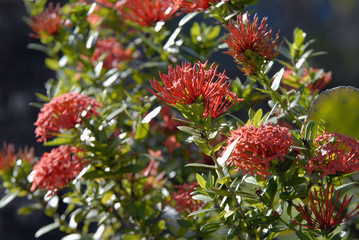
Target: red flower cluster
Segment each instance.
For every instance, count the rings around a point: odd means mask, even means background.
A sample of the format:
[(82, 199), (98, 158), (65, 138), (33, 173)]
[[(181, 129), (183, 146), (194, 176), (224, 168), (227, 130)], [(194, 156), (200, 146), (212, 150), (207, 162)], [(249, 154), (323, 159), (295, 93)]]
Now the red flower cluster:
[(48, 8), (43, 12), (37, 15), (30, 18), (30, 20), (29, 24), (32, 29), (34, 33), (29, 35), (35, 38), (37, 38), (44, 37), (48, 35), (56, 35), (59, 31), (61, 28), (63, 23), (62, 19), (62, 15), (60, 11), (60, 6), (61, 5), (57, 4), (55, 9), (52, 3), (50, 3)]
[(305, 169), (309, 170), (309, 174), (313, 171), (322, 173), (322, 177), (327, 175), (342, 174), (348, 173), (355, 172), (359, 170), (359, 142), (353, 137), (351, 137), (337, 133), (329, 133), (325, 132), (321, 135), (317, 136), (314, 143), (317, 147), (316, 151), (318, 156), (312, 158), (309, 162), (309, 166), (304, 166)]
[(0, 152), (0, 170), (4, 170), (5, 171), (9, 168), (13, 167), (15, 163), (18, 159), (29, 162), (29, 163), (33, 163), (34, 159), (34, 149), (32, 148), (28, 148), (27, 146), (23, 149), (18, 149), (18, 153), (15, 152), (15, 148), (14, 144), (8, 144), (4, 142), (3, 144), (3, 148)]
[(123, 0), (117, 2), (115, 6), (117, 10), (121, 13), (122, 18), (130, 21), (135, 22), (143, 26), (154, 26), (157, 22), (170, 20), (178, 10), (178, 7), (174, 4), (173, 0)]
[(82, 122), (81, 116), (87, 118), (98, 115), (97, 108), (103, 106), (95, 100), (85, 95), (78, 93), (70, 92), (54, 98), (48, 103), (47, 102), (41, 110), (42, 111), (38, 114), (38, 118), (34, 125), (36, 126), (35, 132), (39, 142), (43, 141), (46, 142), (48, 137), (53, 137), (62, 130), (72, 129), (76, 125)]
[(62, 145), (57, 148), (52, 149), (50, 153), (44, 153), (40, 161), (36, 163), (33, 169), (34, 173), (33, 182), (30, 190), (33, 191), (37, 188), (44, 189), (55, 192), (56, 190), (65, 186), (78, 175), (83, 168), (85, 164), (84, 160), (78, 154), (81, 150), (75, 147), (67, 145)]
[(99, 39), (97, 42), (95, 51), (91, 59), (92, 62), (95, 63), (98, 61), (103, 59), (103, 66), (108, 69), (117, 68), (121, 68), (121, 65), (122, 67), (124, 61), (133, 59), (132, 58), (132, 50), (128, 49), (124, 49), (122, 45), (114, 38), (110, 37), (112, 38), (103, 39)]
[(271, 161), (278, 159), (284, 162), (284, 157), (288, 152), (294, 141), (292, 138), (288, 128), (282, 127), (278, 125), (272, 125), (261, 125), (258, 127), (251, 125), (240, 126), (237, 130), (233, 130), (227, 142), (228, 146), (237, 139), (239, 139), (231, 155), (228, 160), (228, 164), (233, 164), (235, 165), (246, 174), (249, 172), (253, 175), (256, 174), (260, 175), (264, 178), (268, 175), (272, 174), (269, 170)]
[[(230, 21), (226, 27), (230, 34), (226, 35), (229, 40), (223, 40), (229, 47), (227, 54), (231, 55), (237, 62), (240, 66), (238, 67), (247, 75), (255, 74), (262, 70), (264, 62), (274, 59), (279, 53), (279, 48), (282, 43), (278, 45), (279, 37), (279, 30), (273, 41), (272, 39), (272, 28), (268, 32), (267, 18), (263, 18), (259, 27), (258, 17), (255, 15), (252, 23), (248, 18), (245, 22), (242, 13), (237, 16), (237, 22), (238, 26), (236, 26), (234, 22)], [(245, 14), (249, 19), (249, 13)]]
[[(164, 178), (165, 174), (165, 170), (158, 174), (158, 170), (161, 163), (154, 158), (152, 158), (149, 164), (145, 170), (143, 172), (143, 176), (148, 178), (144, 185), (144, 192), (147, 192), (151, 190), (161, 188), (166, 183), (167, 179), (168, 178)], [(156, 157), (162, 158), (162, 154), (161, 150), (157, 151), (156, 152), (150, 149), (148, 151), (151, 156)]]
[(177, 212), (181, 212), (187, 215), (191, 213), (192, 212), (199, 210), (205, 203), (197, 200), (194, 200), (191, 195), (191, 192), (195, 191), (195, 188), (198, 187), (198, 183), (196, 182), (191, 184), (184, 183), (183, 185), (178, 185), (174, 187), (178, 190), (175, 192), (173, 192), (171, 197), (169, 201), (165, 200), (165, 203), (172, 206), (176, 209)]
[(215, 4), (221, 1), (222, 0), (174, 0), (175, 4), (181, 8), (181, 10), (187, 13), (191, 12), (195, 12), (204, 11), (210, 8), (210, 6)]
[(319, 195), (316, 189), (314, 189), (314, 194), (310, 190), (310, 209), (314, 216), (312, 217), (311, 213), (307, 210), (301, 205), (295, 207), (298, 212), (302, 214), (302, 218), (307, 221), (307, 224), (302, 224), (292, 220), (293, 223), (313, 229), (317, 229), (327, 233), (333, 232), (334, 228), (347, 221), (359, 214), (359, 204), (355, 209), (349, 213), (345, 214), (345, 210), (353, 198), (353, 195), (348, 199), (346, 194), (339, 208), (335, 215), (336, 206), (338, 202), (340, 194), (340, 189), (337, 193), (336, 197), (333, 198), (335, 192), (334, 189), (334, 185), (330, 186), (328, 184), (325, 193), (320, 188)]
[(310, 89), (311, 94), (315, 93), (313, 92), (318, 92), (326, 85), (331, 81), (331, 77), (332, 73), (331, 71), (327, 72), (322, 72), (319, 77), (317, 75), (321, 70), (322, 69), (317, 69), (309, 68), (309, 73), (307, 68), (305, 68), (301, 75), (302, 76), (295, 75), (295, 74), (292, 69), (287, 68), (284, 73), (281, 82), (282, 86), (288, 90), (293, 89), (297, 89), (302, 85)]
[(228, 77), (224, 73), (217, 73), (218, 67), (214, 68), (214, 63), (210, 66), (209, 70), (205, 70), (207, 62), (203, 64), (199, 62), (193, 66), (189, 63), (183, 63), (182, 67), (178, 65), (175, 69), (170, 65), (168, 75), (160, 73), (160, 77), (164, 84), (163, 88), (155, 78), (150, 83), (154, 90), (149, 89), (150, 92), (166, 102), (166, 103), (175, 107), (178, 104), (185, 104), (189, 105), (195, 103), (203, 103), (205, 106), (205, 112), (203, 113), (203, 117), (209, 116), (214, 119), (221, 115), (234, 104), (243, 100), (238, 98), (237, 95), (229, 90), (231, 84), (227, 82)]

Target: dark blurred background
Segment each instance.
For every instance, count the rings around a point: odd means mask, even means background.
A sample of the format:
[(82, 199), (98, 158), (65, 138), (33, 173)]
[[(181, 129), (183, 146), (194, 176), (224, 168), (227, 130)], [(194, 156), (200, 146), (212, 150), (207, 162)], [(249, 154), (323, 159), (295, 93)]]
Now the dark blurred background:
[[(324, 51), (328, 53), (310, 60), (312, 67), (333, 71), (332, 81), (326, 88), (342, 85), (350, 85), (359, 88), (359, 2), (355, 0), (298, 0), (294, 1), (282, 0), (259, 0), (258, 4), (254, 6), (260, 17), (268, 16), (268, 22), (275, 32), (280, 29), (282, 37), (292, 41), (292, 33), (295, 27), (302, 28), (307, 34), (307, 39), (313, 38), (317, 40), (312, 46), (316, 51)], [(34, 146), (38, 157), (44, 150), (43, 146), (36, 142), (33, 124), (37, 118), (38, 109), (29, 106), (29, 102), (36, 101), (35, 92), (45, 93), (44, 83), (54, 74), (44, 66), (45, 55), (37, 51), (28, 49), (26, 44), (38, 41), (28, 36), (30, 29), (25, 23), (26, 11), (22, 0), (0, 0), (0, 144), (4, 141), (14, 143), (18, 148), (26, 145)], [(35, 239), (34, 234), (38, 228), (52, 221), (41, 213), (33, 214), (29, 216), (18, 216), (16, 213), (20, 205), (25, 203), (27, 199), (18, 199), (0, 210), (0, 240)], [(62, 239), (58, 232), (52, 232), (39, 239)], [(5, 194), (0, 189), (0, 198)]]

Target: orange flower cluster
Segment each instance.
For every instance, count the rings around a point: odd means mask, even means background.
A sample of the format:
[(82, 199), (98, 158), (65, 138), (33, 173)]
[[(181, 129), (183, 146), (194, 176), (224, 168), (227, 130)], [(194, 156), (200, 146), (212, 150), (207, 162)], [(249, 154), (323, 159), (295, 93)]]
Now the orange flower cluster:
[(329, 233), (334, 230), (334, 228), (347, 221), (359, 214), (359, 205), (352, 211), (348, 213), (346, 211), (347, 207), (353, 198), (353, 195), (348, 199), (346, 194), (339, 208), (336, 208), (339, 199), (340, 193), (340, 189), (339, 189), (335, 198), (333, 197), (335, 192), (334, 189), (334, 185), (330, 186), (328, 184), (324, 194), (321, 188), (318, 192), (315, 188), (314, 193), (310, 190), (310, 209), (314, 216), (312, 216), (310, 212), (300, 204), (300, 205), (295, 207), (298, 212), (301, 213), (302, 218), (307, 221), (307, 224), (302, 224), (297, 222), (293, 220), (293, 223), (313, 229), (317, 229), (323, 231), (329, 231)]
[(191, 213), (192, 212), (199, 210), (205, 203), (197, 200), (194, 200), (191, 195), (191, 192), (195, 191), (195, 188), (198, 187), (198, 184), (199, 183), (195, 182), (191, 184), (184, 183), (183, 185), (178, 185), (174, 188), (178, 190), (177, 191), (172, 193), (170, 200), (165, 200), (165, 203), (172, 206), (176, 209), (177, 212), (181, 212), (187, 215)]
[(35, 38), (40, 38), (41, 36), (52, 35), (56, 35), (59, 31), (61, 28), (63, 23), (62, 19), (62, 15), (60, 11), (60, 6), (61, 5), (57, 4), (55, 9), (52, 3), (50, 3), (48, 8), (43, 12), (37, 15), (30, 18), (30, 20), (29, 24), (32, 29), (34, 33), (29, 35)]
[(273, 59), (279, 54), (279, 48), (282, 43), (278, 45), (279, 39), (279, 30), (273, 41), (272, 39), (272, 29), (268, 30), (267, 18), (263, 18), (259, 26), (259, 20), (256, 14), (254, 16), (253, 23), (249, 19), (249, 13), (246, 14), (247, 18), (246, 20), (243, 19), (243, 15), (242, 13), (237, 16), (237, 25), (231, 21), (225, 26), (230, 33), (226, 35), (228, 39), (223, 41), (228, 44), (229, 49), (226, 53), (232, 56), (240, 66), (238, 67), (247, 75), (257, 74), (262, 68), (264, 63)]
[(81, 123), (82, 121), (81, 117), (86, 118), (98, 115), (97, 108), (103, 106), (95, 100), (85, 95), (78, 93), (70, 92), (54, 98), (50, 102), (45, 104), (41, 111), (38, 115), (38, 118), (34, 125), (36, 126), (35, 132), (39, 142), (43, 141), (46, 142), (49, 137), (54, 137), (63, 130), (67, 130), (73, 128), (77, 124)]
[(149, 89), (150, 92), (170, 105), (175, 106), (178, 104), (185, 104), (189, 105), (195, 103), (203, 103), (205, 106), (205, 112), (203, 113), (203, 117), (207, 117), (209, 116), (214, 119), (220, 116), (234, 104), (243, 100), (238, 98), (237, 95), (229, 90), (231, 84), (227, 82), (228, 77), (224, 73), (217, 73), (218, 66), (215, 69), (213, 63), (208, 70), (206, 70), (207, 62), (203, 64), (199, 62), (193, 66), (189, 63), (183, 63), (182, 66), (177, 66), (175, 69), (170, 65), (168, 75), (160, 73), (160, 77), (164, 84), (163, 88), (155, 78), (150, 83), (154, 90)]
[(137, 23), (143, 26), (154, 26), (157, 22), (170, 20), (178, 10), (178, 7), (175, 5), (173, 0), (122, 0), (117, 2), (114, 7), (120, 12), (123, 19), (129, 20)]
[(330, 133), (324, 132), (323, 134), (318, 136), (314, 141), (314, 144), (318, 147), (316, 148), (317, 156), (313, 157), (309, 162), (309, 166), (304, 166), (305, 169), (309, 170), (309, 174), (314, 171), (322, 173), (322, 177), (329, 175), (342, 174), (354, 172), (359, 171), (359, 141), (352, 137), (351, 137), (337, 133)]
[(112, 38), (103, 39), (99, 39), (97, 42), (95, 50), (93, 55), (90, 60), (94, 63), (98, 63), (96, 62), (103, 58), (103, 66), (108, 69), (117, 68), (121, 68), (121, 65), (122, 67), (124, 61), (133, 59), (132, 58), (132, 50), (128, 49), (124, 49), (122, 45), (115, 39), (117, 38), (110, 37)]
[(270, 164), (273, 160), (278, 159), (283, 162), (285, 156), (294, 142), (293, 138), (292, 138), (288, 128), (282, 127), (275, 125), (267, 124), (269, 125), (261, 125), (258, 127), (251, 125), (240, 126), (237, 130), (233, 130), (227, 142), (228, 146), (233, 142), (238, 139), (238, 141), (231, 155), (228, 160), (228, 164), (233, 164), (238, 167), (238, 170), (242, 170), (244, 174), (251, 173), (252, 175), (256, 174), (260, 175), (264, 178), (268, 175), (273, 175), (269, 170)]
[(6, 171), (8, 169), (14, 166), (15, 162), (19, 159), (32, 163), (34, 162), (34, 149), (26, 146), (24, 149), (18, 149), (18, 151), (16, 154), (15, 150), (15, 145), (13, 144), (8, 144), (4, 142), (3, 144), (3, 148), (0, 152), (0, 170)]
[(222, 0), (174, 0), (175, 4), (181, 8), (181, 10), (187, 13), (191, 12), (195, 12), (204, 11), (210, 8), (210, 6), (215, 4), (221, 1)]
[(34, 173), (32, 185), (30, 190), (33, 191), (37, 188), (41, 189), (45, 189), (54, 192), (68, 184), (72, 180), (78, 175), (83, 168), (85, 164), (84, 160), (77, 154), (81, 151), (78, 148), (67, 145), (62, 145), (57, 148), (52, 149), (50, 153), (44, 153), (40, 161), (36, 163), (33, 169)]

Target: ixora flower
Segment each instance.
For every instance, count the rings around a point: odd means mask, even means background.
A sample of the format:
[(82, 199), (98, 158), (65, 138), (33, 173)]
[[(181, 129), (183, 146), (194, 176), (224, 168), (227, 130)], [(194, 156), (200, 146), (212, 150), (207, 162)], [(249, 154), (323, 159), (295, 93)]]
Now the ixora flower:
[(16, 154), (15, 150), (15, 145), (13, 144), (8, 144), (4, 142), (3, 144), (3, 148), (0, 152), (0, 170), (6, 171), (8, 169), (14, 166), (15, 162), (19, 159), (26, 161), (30, 163), (33, 163), (34, 159), (34, 149), (26, 146), (24, 149), (18, 149), (18, 151)]
[(329, 183), (326, 188), (325, 193), (320, 187), (319, 194), (316, 188), (314, 191), (310, 191), (310, 211), (306, 208), (300, 204), (295, 207), (302, 217), (308, 223), (304, 224), (299, 223), (296, 221), (292, 220), (293, 223), (313, 229), (319, 229), (322, 233), (327, 234), (333, 231), (336, 227), (345, 222), (349, 220), (359, 214), (359, 205), (357, 205), (355, 209), (348, 213), (346, 212), (346, 208), (352, 200), (353, 196), (349, 198), (345, 195), (342, 202), (338, 209), (336, 207), (339, 202), (340, 193), (340, 189), (336, 192), (336, 197), (334, 197), (335, 192), (334, 185), (330, 186), (329, 187)]
[(229, 49), (227, 53), (233, 57), (239, 65), (239, 68), (247, 75), (251, 75), (259, 73), (264, 67), (266, 62), (275, 58), (279, 53), (279, 48), (282, 43), (278, 45), (279, 37), (279, 30), (273, 41), (272, 36), (272, 29), (268, 30), (267, 18), (263, 18), (259, 26), (259, 20), (256, 14), (254, 16), (253, 23), (249, 19), (249, 15), (247, 12), (244, 16), (242, 13), (237, 16), (237, 25), (231, 20), (226, 27), (229, 32), (226, 36), (228, 39), (223, 41), (228, 44)]
[(66, 185), (78, 175), (83, 168), (85, 164), (85, 162), (82, 157), (79, 156), (80, 149), (78, 148), (67, 145), (62, 145), (57, 148), (52, 149), (50, 153), (44, 153), (40, 161), (35, 164), (34, 168), (32, 185), (30, 190), (33, 191), (37, 188), (41, 189), (45, 189), (49, 191), (55, 192)]
[(58, 33), (62, 26), (63, 22), (59, 4), (56, 5), (56, 8), (54, 8), (52, 3), (50, 3), (48, 8), (43, 12), (37, 15), (30, 18), (30, 20), (29, 24), (32, 29), (34, 33), (29, 35), (35, 38), (45, 37), (49, 35), (55, 35)]
[(204, 11), (210, 8), (210, 6), (211, 6), (221, 1), (222, 0), (174, 0), (175, 4), (181, 8), (181, 10), (187, 13), (191, 12), (195, 12)]
[(160, 77), (164, 84), (163, 88), (155, 78), (150, 83), (154, 90), (149, 89), (150, 92), (170, 105), (176, 107), (177, 104), (191, 105), (195, 103), (204, 104), (205, 110), (203, 117), (211, 116), (213, 119), (218, 117), (231, 107), (234, 104), (243, 100), (238, 98), (237, 95), (229, 90), (231, 84), (227, 82), (228, 77), (224, 73), (217, 73), (218, 67), (214, 67), (213, 63), (208, 70), (206, 70), (207, 62), (203, 64), (199, 62), (193, 66), (189, 63), (182, 63), (182, 66), (177, 66), (174, 68), (170, 65), (168, 75), (160, 73)]
[(281, 82), (282, 86), (288, 90), (293, 89), (297, 89), (302, 85), (303, 85), (308, 88), (309, 88), (311, 94), (315, 93), (313, 92), (318, 92), (326, 85), (331, 81), (331, 77), (332, 73), (331, 71), (327, 72), (322, 71), (321, 69), (305, 68), (305, 69), (301, 71), (300, 70), (301, 74), (297, 74), (291, 69), (287, 68), (284, 73)]
[(82, 123), (81, 117), (85, 118), (89, 118), (92, 116), (98, 116), (97, 108), (103, 106), (95, 100), (85, 95), (79, 93), (71, 92), (54, 98), (48, 103), (46, 103), (39, 114), (38, 113), (38, 118), (34, 125), (36, 126), (35, 132), (39, 142), (43, 141), (46, 142), (47, 138), (56, 136), (56, 134), (61, 132), (61, 130), (67, 130), (73, 128), (77, 124)]
[(111, 38), (103, 39), (99, 39), (97, 42), (95, 50), (93, 56), (92, 55), (91, 60), (93, 63), (97, 63), (98, 61), (103, 59), (103, 66), (108, 69), (116, 68), (120, 68), (122, 67), (124, 62), (132, 59), (132, 55), (133, 51), (130, 49), (124, 49), (122, 45), (115, 39), (117, 38), (109, 37)]
[(116, 9), (120, 12), (123, 19), (129, 20), (137, 23), (143, 26), (154, 26), (157, 22), (170, 20), (178, 10), (178, 7), (174, 4), (173, 0), (119, 0), (115, 5)]
[(184, 183), (183, 185), (177, 185), (173, 187), (178, 190), (174, 192), (173, 192), (170, 198), (170, 200), (165, 200), (165, 203), (172, 206), (176, 209), (177, 212), (181, 212), (187, 215), (191, 213), (192, 212), (199, 210), (205, 203), (198, 200), (193, 199), (191, 193), (195, 190), (196, 186), (197, 188), (199, 183), (195, 182), (191, 184)]
[(288, 153), (290, 148), (294, 142), (293, 138), (292, 138), (288, 128), (282, 127), (278, 125), (261, 125), (257, 127), (249, 124), (244, 126), (240, 126), (237, 130), (233, 130), (227, 142), (228, 146), (233, 142), (238, 139), (238, 141), (231, 155), (228, 160), (228, 164), (233, 164), (238, 167), (238, 170), (242, 170), (244, 174), (251, 173), (252, 175), (256, 174), (260, 175), (264, 178), (268, 175), (272, 175), (269, 169), (272, 161), (278, 159), (282, 162), (284, 162), (284, 156)]
[(351, 137), (337, 133), (338, 132), (332, 133), (324, 132), (323, 134), (318, 136), (314, 141), (314, 145), (318, 146), (316, 150), (317, 156), (313, 157), (309, 162), (309, 166), (304, 166), (305, 169), (307, 169), (309, 174), (314, 171), (322, 173), (322, 177), (329, 175), (342, 174), (354, 172), (359, 171), (359, 142), (353, 137)]

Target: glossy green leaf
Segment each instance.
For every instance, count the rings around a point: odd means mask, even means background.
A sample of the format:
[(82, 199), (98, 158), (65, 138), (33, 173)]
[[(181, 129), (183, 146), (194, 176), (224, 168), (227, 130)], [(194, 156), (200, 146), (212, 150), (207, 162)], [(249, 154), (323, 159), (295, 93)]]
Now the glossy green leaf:
[(48, 140), (45, 144), (44, 142), (44, 146), (55, 146), (69, 144), (73, 142), (73, 138), (63, 137), (58, 137), (53, 140), (49, 141)]
[(38, 238), (44, 234), (45, 234), (59, 227), (60, 226), (59, 222), (56, 222), (52, 223), (43, 227), (42, 227), (35, 233), (35, 237)]
[(58, 60), (49, 58), (46, 58), (45, 61), (46, 66), (52, 70), (56, 71), (60, 69), (59, 65), (58, 64)]
[(188, 217), (194, 216), (199, 214), (211, 211), (218, 210), (215, 208), (212, 208), (208, 209), (203, 209), (193, 212), (188, 215)]
[(217, 230), (221, 225), (221, 223), (208, 223), (204, 225), (199, 229), (203, 232), (212, 232)]
[(206, 181), (200, 174), (196, 173), (196, 177), (197, 181), (202, 188), (206, 188), (207, 181), (206, 183)]
[(341, 86), (343, 87), (338, 87), (322, 92), (311, 105), (309, 111), (308, 116), (308, 120), (313, 120), (317, 125), (322, 118), (325, 123), (325, 127), (326, 131), (331, 132), (336, 132), (359, 139), (359, 127), (358, 129), (359, 121), (359, 89), (351, 87), (345, 87)]
[(192, 198), (196, 200), (205, 201), (211, 202), (212, 200), (213, 199), (209, 197), (209, 196), (201, 194), (195, 194), (197, 195), (193, 195)]
[(20, 191), (20, 189), (15, 189), (17, 190), (11, 191), (4, 196), (0, 201), (0, 208), (3, 208), (5, 206), (17, 197)]
[(26, 215), (31, 213), (37, 210), (43, 209), (42, 208), (42, 207), (40, 203), (35, 203), (33, 204), (27, 205), (22, 207), (18, 210), (18, 214), (22, 215)]
[(188, 163), (190, 164), (186, 164), (185, 167), (191, 167), (206, 168), (213, 169), (217, 169), (217, 167), (213, 165), (209, 165), (200, 163)]
[(137, 126), (136, 130), (135, 137), (136, 140), (140, 140), (144, 139), (147, 135), (149, 130), (149, 124), (147, 123), (138, 123)]
[(276, 73), (273, 79), (273, 81), (271, 87), (272, 90), (275, 91), (279, 88), (281, 82), (282, 76), (283, 78), (284, 70), (286, 69), (282, 68), (279, 72)]

